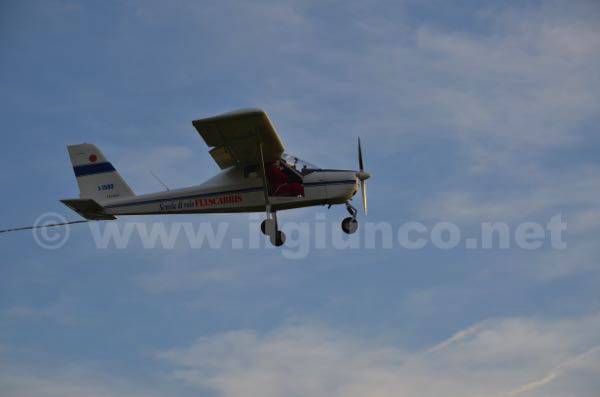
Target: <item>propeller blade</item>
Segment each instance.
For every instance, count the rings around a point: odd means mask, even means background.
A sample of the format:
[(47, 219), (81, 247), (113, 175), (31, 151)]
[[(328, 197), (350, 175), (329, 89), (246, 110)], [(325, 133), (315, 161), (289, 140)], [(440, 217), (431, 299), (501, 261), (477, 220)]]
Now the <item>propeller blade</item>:
[(367, 215), (367, 197), (366, 186), (366, 182), (367, 181), (363, 180), (361, 182), (361, 188), (362, 202), (365, 215)]
[(359, 169), (360, 171), (364, 171), (363, 157), (362, 154), (361, 144), (360, 137), (358, 137), (358, 151)]
[(356, 174), (360, 180), (361, 186), (361, 190), (362, 202), (365, 215), (367, 214), (367, 202), (366, 185), (366, 181), (370, 176), (368, 173), (364, 172), (364, 165), (360, 137), (358, 137), (358, 151), (359, 173)]

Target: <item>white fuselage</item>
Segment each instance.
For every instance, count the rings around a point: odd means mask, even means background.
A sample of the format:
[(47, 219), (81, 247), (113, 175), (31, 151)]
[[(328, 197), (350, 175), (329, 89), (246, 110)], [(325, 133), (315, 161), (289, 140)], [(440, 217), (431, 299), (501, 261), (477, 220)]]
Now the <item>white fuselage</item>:
[[(104, 208), (105, 214), (118, 215), (176, 214), (209, 213), (250, 212), (265, 211), (266, 207), (262, 180), (255, 172), (244, 176), (244, 170), (234, 167), (225, 170), (201, 185), (180, 189), (117, 199), (100, 203)], [(319, 205), (336, 204), (341, 204), (352, 198), (358, 188), (358, 179), (355, 171), (345, 170), (315, 170), (303, 176), (304, 197), (288, 197), (270, 196), (271, 206), (273, 211)]]

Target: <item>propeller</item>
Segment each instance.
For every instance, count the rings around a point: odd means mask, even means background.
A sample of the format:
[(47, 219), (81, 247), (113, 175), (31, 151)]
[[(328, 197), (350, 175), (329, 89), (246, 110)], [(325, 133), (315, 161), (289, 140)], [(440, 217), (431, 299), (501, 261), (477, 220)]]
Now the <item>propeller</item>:
[(367, 202), (366, 183), (366, 179), (370, 179), (370, 174), (364, 171), (364, 165), (360, 137), (358, 139), (358, 153), (359, 171), (357, 174), (358, 179), (360, 180), (361, 186), (361, 191), (363, 208), (366, 216), (367, 212)]

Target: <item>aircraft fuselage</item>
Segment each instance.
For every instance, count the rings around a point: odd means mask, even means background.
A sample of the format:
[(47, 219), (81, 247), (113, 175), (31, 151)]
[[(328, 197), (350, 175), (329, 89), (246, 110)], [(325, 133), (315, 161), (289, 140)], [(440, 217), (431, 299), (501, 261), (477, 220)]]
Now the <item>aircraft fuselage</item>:
[[(223, 171), (203, 184), (187, 188), (166, 191), (113, 200), (101, 204), (106, 214), (115, 215), (183, 214), (208, 213), (255, 212), (265, 211), (265, 200), (262, 179), (254, 172), (247, 175), (239, 168), (234, 167)], [(271, 210), (275, 211), (319, 205), (342, 204), (349, 200), (357, 191), (359, 181), (356, 175), (358, 171), (344, 170), (312, 170), (301, 178), (304, 189), (304, 197), (290, 197), (270, 196)]]

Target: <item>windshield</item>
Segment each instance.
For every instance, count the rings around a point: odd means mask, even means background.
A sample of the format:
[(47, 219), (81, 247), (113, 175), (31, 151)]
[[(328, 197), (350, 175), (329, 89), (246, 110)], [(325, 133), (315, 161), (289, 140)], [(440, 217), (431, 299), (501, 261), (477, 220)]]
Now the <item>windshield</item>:
[(300, 172), (307, 170), (312, 170), (321, 169), (315, 165), (302, 160), (290, 154), (285, 153), (282, 154), (282, 158), (287, 164), (295, 169)]

